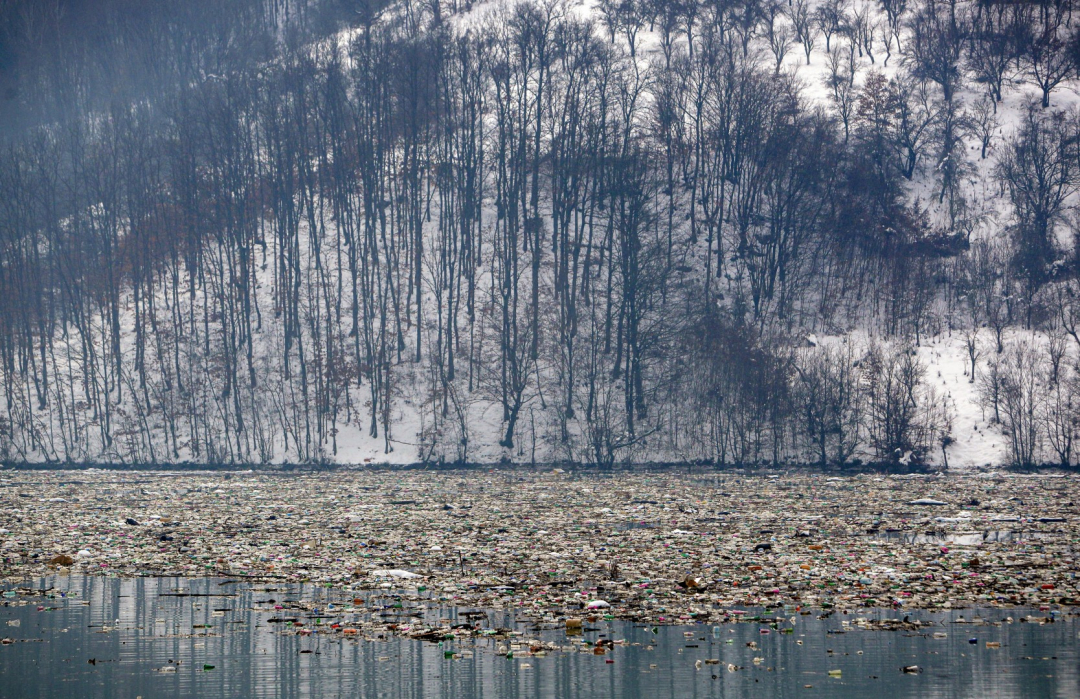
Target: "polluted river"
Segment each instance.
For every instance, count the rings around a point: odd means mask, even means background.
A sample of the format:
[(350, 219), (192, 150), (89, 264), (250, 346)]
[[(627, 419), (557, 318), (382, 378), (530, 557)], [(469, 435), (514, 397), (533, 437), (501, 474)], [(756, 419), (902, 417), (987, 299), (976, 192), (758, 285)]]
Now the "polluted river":
[(4, 696), (224, 696), (520, 697), (788, 696), (1080, 696), (1075, 477), (986, 474), (929, 477), (718, 474), (714, 472), (569, 473), (553, 471), (337, 471), (318, 475), (244, 472), (2, 471), (0, 478), (3, 603), (0, 609), (0, 693)]

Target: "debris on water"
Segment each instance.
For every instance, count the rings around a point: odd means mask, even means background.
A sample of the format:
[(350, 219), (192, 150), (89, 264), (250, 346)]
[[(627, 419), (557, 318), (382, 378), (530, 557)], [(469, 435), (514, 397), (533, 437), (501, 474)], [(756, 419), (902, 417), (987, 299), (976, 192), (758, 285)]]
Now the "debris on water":
[(683, 580), (676, 583), (676, 585), (685, 590), (703, 590), (707, 587), (707, 583), (703, 577), (690, 575), (686, 575)]
[(387, 569), (385, 570), (372, 570), (370, 574), (374, 577), (387, 577), (399, 579), (414, 579), (424, 577), (421, 575), (410, 571), (399, 569)]
[[(851, 624), (866, 629), (935, 633), (926, 624), (904, 618), (914, 610), (1029, 606), (1048, 610), (1080, 605), (1074, 577), (1080, 522), (1072, 513), (1080, 479), (974, 473), (914, 478), (876, 475), (828, 476), (810, 473), (753, 475), (718, 472), (627, 472), (616, 479), (580, 472), (492, 470), (459, 479), (424, 471), (343, 471), (324, 473), (256, 471), (236, 473), (79, 471), (77, 490), (70, 486), (72, 471), (4, 472), (13, 492), (33, 490), (42, 494), (0, 515), (1, 580), (16, 585), (29, 578), (62, 572), (74, 575), (217, 577), (270, 584), (308, 582), (345, 591), (355, 608), (367, 606), (375, 595), (422, 588), (445, 604), (484, 610), (541, 609), (536, 621), (575, 635), (612, 618), (654, 627), (659, 624), (722, 624), (740, 619), (739, 608), (798, 608), (787, 616), (875, 607), (895, 613)], [(397, 635), (412, 635), (407, 610), (379, 611)], [(297, 611), (283, 609), (277, 616), (293, 631), (320, 627)], [(334, 633), (362, 637), (367, 631), (350, 620)], [(929, 493), (964, 493), (951, 504), (925, 496)]]

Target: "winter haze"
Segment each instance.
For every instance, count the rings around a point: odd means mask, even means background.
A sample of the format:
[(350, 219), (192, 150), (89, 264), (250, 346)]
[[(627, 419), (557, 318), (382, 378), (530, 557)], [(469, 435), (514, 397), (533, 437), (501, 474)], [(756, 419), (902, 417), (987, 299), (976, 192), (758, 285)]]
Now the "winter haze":
[(1069, 2), (985, 2), (922, 0), (535, 0), (352, 2), (345, 0), (5, 1), (0, 11), (0, 459), (10, 463), (584, 463), (608, 466), (632, 462), (955, 468), (1075, 464), (1080, 308), (1080, 113), (1077, 109), (1080, 23)]

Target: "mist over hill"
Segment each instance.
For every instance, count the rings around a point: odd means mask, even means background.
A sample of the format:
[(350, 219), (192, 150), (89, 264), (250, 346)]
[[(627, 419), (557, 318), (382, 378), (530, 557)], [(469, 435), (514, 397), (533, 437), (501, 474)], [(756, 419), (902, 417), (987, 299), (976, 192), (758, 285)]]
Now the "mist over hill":
[(0, 14), (0, 461), (117, 463), (638, 462), (845, 466), (868, 463), (917, 468), (1077, 463), (1072, 441), (1080, 430), (1080, 230), (1075, 207), (1080, 180), (1080, 28), (1070, 3), (879, 0), (677, 0), (353, 3), (346, 0), (229, 0), (225, 2), (9, 2)]

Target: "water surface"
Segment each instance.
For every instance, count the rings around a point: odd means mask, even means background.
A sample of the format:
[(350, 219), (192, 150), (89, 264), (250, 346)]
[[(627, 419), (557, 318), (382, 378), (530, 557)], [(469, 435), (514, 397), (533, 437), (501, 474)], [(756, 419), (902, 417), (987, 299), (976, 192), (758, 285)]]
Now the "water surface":
[[(267, 585), (209, 579), (143, 578), (125, 580), (74, 576), (37, 579), (27, 584), (48, 594), (5, 596), (0, 612), (0, 634), (12, 642), (0, 646), (0, 697), (291, 697), (295, 696), (416, 698), (423, 697), (881, 697), (1080, 697), (1080, 659), (1077, 651), (1080, 622), (1072, 615), (1059, 616), (1055, 623), (1020, 622), (1020, 618), (1048, 616), (1036, 610), (986, 609), (936, 613), (911, 611), (908, 618), (936, 622), (922, 632), (861, 630), (855, 619), (899, 618), (905, 612), (868, 610), (819, 618), (781, 610), (761, 620), (734, 624), (655, 627), (608, 621), (588, 625), (584, 640), (624, 640), (604, 655), (569, 650), (534, 658), (520, 651), (511, 660), (495, 653), (502, 642), (487, 637), (439, 644), (390, 637), (374, 641), (351, 641), (325, 632), (314, 617), (301, 619), (315, 633), (302, 637), (282, 619), (317, 615), (275, 610), (268, 600), (319, 600), (320, 606), (347, 603), (354, 594), (298, 585)], [(535, 630), (530, 620), (494, 613), (478, 619), (486, 627), (509, 627), (567, 648), (580, 648), (580, 639), (568, 638), (562, 629)], [(356, 593), (386, 609), (376, 612), (388, 621), (407, 618), (410, 608), (430, 619), (466, 620), (457, 610), (430, 605), (395, 607), (392, 595), (374, 600), (371, 593)], [(464, 652), (472, 657), (446, 658), (447, 652)], [(913, 675), (900, 669), (914, 664), (921, 670)], [(353, 614), (336, 621), (360, 620)]]

